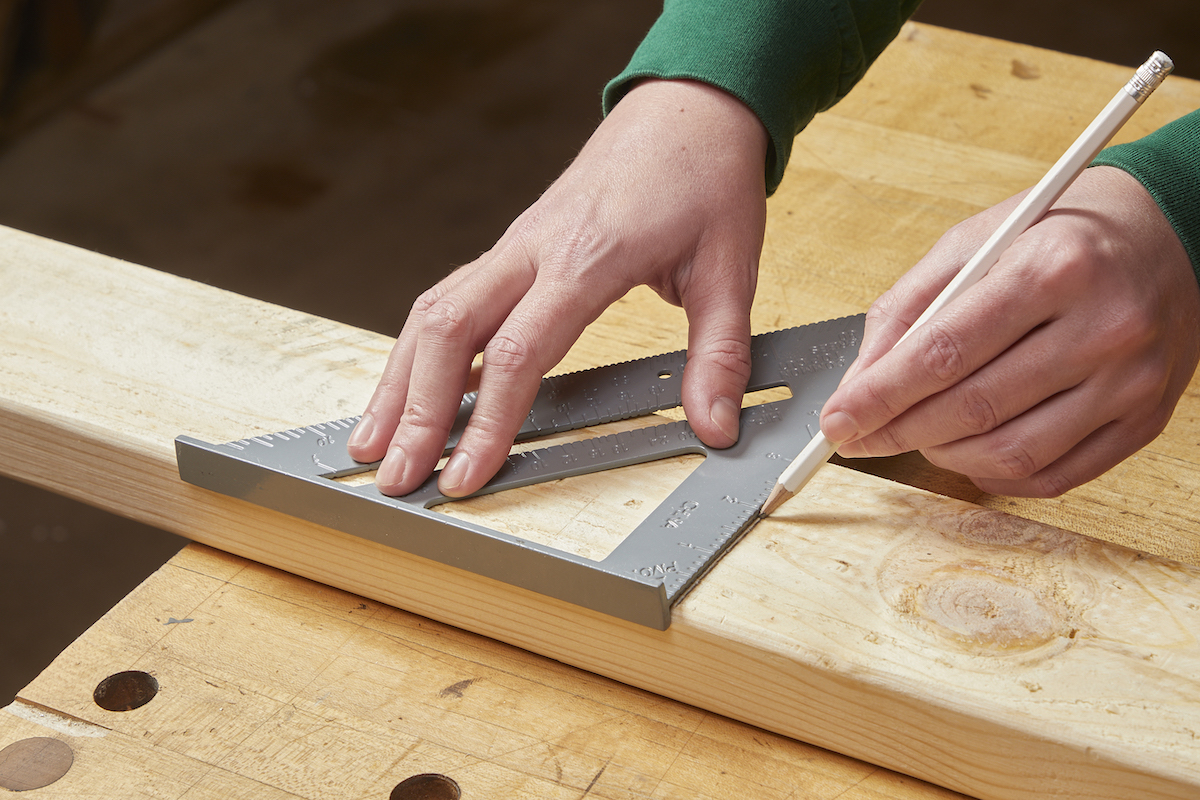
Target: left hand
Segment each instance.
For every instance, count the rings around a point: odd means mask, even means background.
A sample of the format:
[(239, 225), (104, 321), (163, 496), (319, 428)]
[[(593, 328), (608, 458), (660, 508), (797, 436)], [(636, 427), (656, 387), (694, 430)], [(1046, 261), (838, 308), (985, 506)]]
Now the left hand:
[(403, 495), (415, 489), (435, 470), (472, 374), (472, 357), (483, 353), (477, 400), (471, 419), (438, 480), (439, 489), (449, 497), (465, 496), (481, 488), (503, 464), (546, 373), (561, 359), (586, 327), (633, 286), (647, 285), (688, 313), (688, 360), (682, 387), (683, 408), (698, 436), (711, 447), (728, 447), (737, 440), (741, 401), (750, 372), (750, 308), (754, 294), (766, 214), (764, 171), (769, 136), (756, 114), (740, 100), (717, 87), (691, 80), (643, 80), (606, 117), (565, 172), (507, 231), (492, 249), (427, 291), (412, 308), (372, 399), (347, 444), (350, 455), (362, 463), (382, 459), (375, 485), (386, 495)]
[(1142, 185), (1126, 172), (1106, 166), (1087, 169), (1042, 220), (1017, 239), (987, 276), (896, 348), (894, 343), (1015, 206), (1019, 195), (956, 226), (909, 272), (870, 308), (861, 354), (822, 412), (822, 430), (844, 457), (883, 456), (919, 449), (933, 464), (965, 474), (984, 492), (1016, 496), (1055, 497), (1102, 474), (1155, 438), (1164, 429), (1200, 358), (1200, 289), (1187, 254), (1166, 218)]

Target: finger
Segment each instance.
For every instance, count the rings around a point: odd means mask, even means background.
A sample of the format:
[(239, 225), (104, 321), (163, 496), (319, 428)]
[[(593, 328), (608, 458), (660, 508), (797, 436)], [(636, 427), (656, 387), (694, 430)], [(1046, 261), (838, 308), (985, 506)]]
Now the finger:
[(526, 262), (524, 271), (513, 255), (514, 262), (505, 268), (481, 269), (473, 273), (429, 306), (420, 319), (415, 332), (415, 341), (402, 413), (376, 477), (376, 483), (382, 493), (401, 496), (415, 489), (433, 470), (443, 451), (467, 385), (474, 357), (517, 305), (532, 281), (532, 270)]
[(358, 423), (348, 440), (347, 447), (351, 457), (360, 462), (368, 463), (382, 459), (401, 418), (406, 399), (414, 354), (422, 320), (427, 309), (469, 277), (475, 264), (460, 268), (421, 295), (415, 302), (398, 337), (391, 350), (382, 375)]
[(931, 463), (972, 477), (1013, 481), (1025, 480), (1055, 461), (1082, 441), (1097, 428), (1111, 421), (1111, 416), (1097, 420), (1095, 404), (1091, 401), (1090, 392), (1083, 388), (1060, 393), (990, 432), (922, 450)]
[(478, 391), (482, 374), (482, 362), (476, 359), (472, 363), (466, 386), (466, 393)]
[(1078, 386), (1093, 372), (1093, 366), (1073, 348), (1066, 347), (1055, 324), (1037, 328), (1001, 355), (953, 386), (919, 402), (879, 429), (839, 448), (839, 454), (847, 458), (888, 456), (934, 447), (958, 440), (987, 433), (1038, 405), (1050, 397)]
[(682, 401), (686, 417), (699, 438), (709, 446), (721, 448), (733, 445), (738, 440), (741, 404), (751, 370), (749, 309), (753, 298), (755, 273), (753, 268), (734, 271), (722, 279), (723, 289), (710, 289), (706, 284), (715, 278), (707, 278), (682, 296), (689, 321), (688, 357), (682, 384)]
[[(551, 279), (539, 283), (524, 297), (485, 348), (477, 398), (471, 418), (446, 466), (439, 477), (439, 491), (450, 497), (464, 496), (479, 490), (503, 464), (536, 396), (542, 378), (567, 352), (588, 324), (620, 296), (615, 289), (586, 291), (568, 297), (542, 287), (553, 284)], [(588, 297), (589, 303), (580, 304), (577, 297)]]
[(986, 240), (1022, 197), (1022, 193), (968, 219), (947, 231), (931, 249), (887, 291), (873, 303), (867, 313), (863, 340), (858, 356), (843, 378), (844, 383), (888, 352), (893, 347)]
[(932, 463), (967, 474), (986, 491), (1005, 489), (1002, 493), (1026, 496), (1055, 496), (1096, 477), (1160, 434), (1168, 419), (1174, 402), (1157, 388), (1139, 382), (1096, 378), (1059, 394), (986, 435), (972, 437), (923, 451)]
[(1093, 432), (1048, 465), (1023, 478), (999, 478), (970, 476), (973, 483), (984, 492), (1007, 496), (1045, 498), (1056, 497), (1100, 476), (1148, 443), (1154, 436), (1138, 435), (1136, 428), (1115, 420)]
[[(844, 445), (879, 430), (919, 402), (961, 382), (1057, 313), (1056, 299), (1029, 290), (1022, 278), (1028, 271), (1020, 268), (1008, 270), (999, 263), (990, 275), (878, 359), (841, 385), (826, 403), (821, 416), (821, 428), (830, 441)], [(1025, 263), (1014, 245), (1004, 257), (1015, 264)]]

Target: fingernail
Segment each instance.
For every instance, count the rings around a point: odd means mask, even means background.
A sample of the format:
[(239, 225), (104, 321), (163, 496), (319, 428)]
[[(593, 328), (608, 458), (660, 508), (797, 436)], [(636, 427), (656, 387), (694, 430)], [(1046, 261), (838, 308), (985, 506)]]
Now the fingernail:
[(843, 443), (856, 438), (858, 431), (857, 425), (849, 415), (840, 411), (835, 411), (821, 420), (821, 429), (825, 436), (833, 443)]
[(406, 461), (406, 453), (399, 447), (390, 447), (376, 474), (376, 485), (384, 492), (399, 485), (403, 480)]
[(470, 464), (469, 455), (464, 451), (455, 451), (450, 458), (440, 475), (438, 483), (439, 489), (444, 495), (455, 496), (466, 477)]
[(350, 448), (358, 448), (367, 445), (375, 426), (374, 420), (372, 416), (368, 414), (364, 414), (353, 430), (346, 445)]
[(863, 458), (869, 456), (862, 444), (860, 440), (846, 443), (840, 444), (837, 451), (838, 455), (844, 458)]
[(730, 398), (722, 396), (715, 399), (710, 408), (710, 419), (731, 441), (737, 441), (739, 434), (740, 407)]

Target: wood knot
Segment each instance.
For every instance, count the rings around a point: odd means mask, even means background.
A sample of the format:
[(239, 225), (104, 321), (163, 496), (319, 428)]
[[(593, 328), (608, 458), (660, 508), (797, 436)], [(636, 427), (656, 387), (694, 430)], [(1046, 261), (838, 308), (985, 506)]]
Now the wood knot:
[(1001, 650), (1031, 650), (1070, 634), (1066, 610), (1051, 596), (987, 571), (960, 566), (938, 569), (916, 593), (914, 612), (954, 638), (968, 642), (973, 646)]
[(956, 508), (953, 512), (934, 515), (929, 526), (951, 539), (963, 544), (980, 544), (1019, 549), (1030, 552), (1046, 554), (1070, 549), (1079, 538), (1075, 535), (1050, 526), (986, 509), (975, 509), (968, 511)]

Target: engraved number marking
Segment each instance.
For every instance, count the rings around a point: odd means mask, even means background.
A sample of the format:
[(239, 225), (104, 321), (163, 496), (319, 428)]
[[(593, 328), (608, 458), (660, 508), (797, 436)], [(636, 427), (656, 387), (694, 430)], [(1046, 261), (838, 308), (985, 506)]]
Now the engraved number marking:
[(661, 527), (676, 528), (680, 527), (689, 516), (699, 507), (699, 503), (695, 501), (686, 501), (673, 511)]
[(679, 574), (678, 561), (671, 561), (673, 562), (644, 567), (634, 570), (635, 573), (647, 578), (656, 577), (664, 577), (668, 574)]

